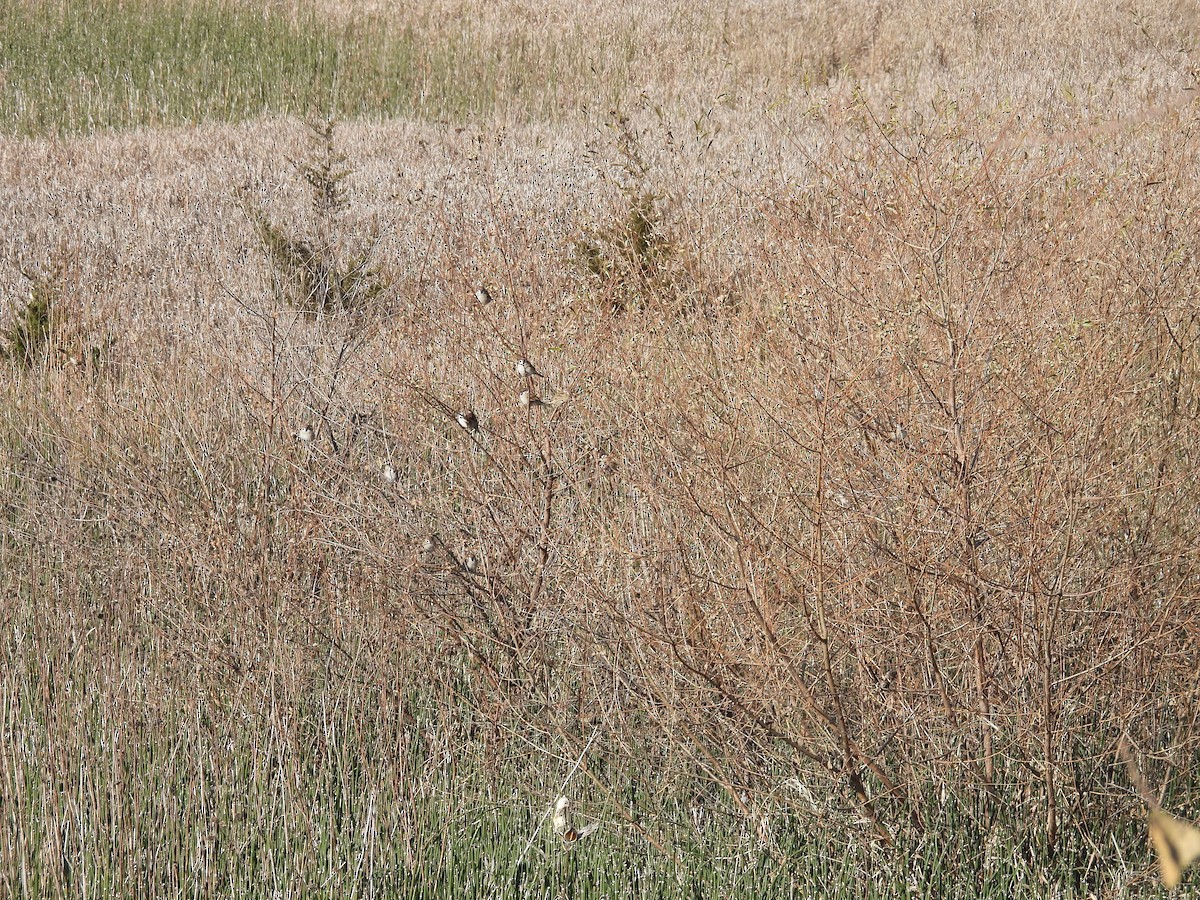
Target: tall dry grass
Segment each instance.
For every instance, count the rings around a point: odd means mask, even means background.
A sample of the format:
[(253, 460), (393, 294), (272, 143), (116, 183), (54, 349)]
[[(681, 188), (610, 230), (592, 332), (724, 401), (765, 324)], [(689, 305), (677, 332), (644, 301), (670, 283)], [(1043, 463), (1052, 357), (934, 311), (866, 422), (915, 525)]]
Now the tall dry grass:
[[(662, 94), (554, 124), (519, 123), (509, 110), (460, 130), (429, 123), (344, 124), (336, 134), (351, 167), (347, 211), (322, 224), (293, 162), (313, 152), (296, 121), (0, 144), (3, 285), (10, 311), (35, 290), (58, 310), (52, 339), (32, 366), (12, 365), (0, 389), (0, 457), (6, 492), (2, 553), (8, 723), (7, 775), (38, 769), (66, 783), (79, 758), (132, 765), (103, 734), (186, 733), (217, 770), (274, 750), (298, 782), (310, 749), (335, 774), (353, 757), (368, 783), (411, 794), (445, 788), (460, 767), (517, 775), (518, 803), (536, 806), (581, 759), (575, 785), (611, 823), (669, 856), (674, 826), (653, 811), (680, 797), (698, 812), (735, 808), (778, 862), (788, 864), (787, 828), (828, 830), (840, 847), (910, 847), (946, 836), (946, 809), (967, 809), (983, 849), (1047, 873), (1056, 845), (1079, 884), (1125, 885), (1107, 849), (1135, 807), (1111, 753), (1127, 730), (1170, 797), (1189, 810), (1195, 680), (1197, 491), (1196, 126), (1185, 66), (1145, 39), (1176, 19), (1147, 12), (1142, 30), (1103, 12), (977, 10), (975, 43), (943, 23), (970, 11), (881, 6), (869, 22), (840, 7), (801, 10), (835, 46), (836, 74), (772, 109), (767, 77), (798, 32), (784, 16), (764, 42), (753, 9), (727, 19), (739, 102), (696, 104), (710, 85), (687, 75), (694, 59), (711, 66), (716, 49), (668, 42), (715, 31), (703, 13), (655, 7), (701, 25), (660, 27)], [(391, 288), (361, 315), (311, 315), (291, 304), (248, 210), (295, 230), (370, 248)], [(1053, 84), (1054, 64), (1015, 80), (1024, 52), (1065, 65), (1067, 55), (1037, 40), (1074, 32), (1080, 82), (1107, 65), (1111, 115)], [(95, 799), (67, 792), (36, 814), (47, 837), (9, 843), (10, 862), (64, 846)], [(957, 65), (972, 79), (959, 97), (941, 91)], [(547, 376), (528, 385), (513, 368), (525, 356)], [(517, 395), (530, 386), (549, 403), (523, 407)], [(479, 416), (477, 434), (454, 422), (467, 409)], [(497, 302), (479, 306), (475, 283), (486, 282)]]

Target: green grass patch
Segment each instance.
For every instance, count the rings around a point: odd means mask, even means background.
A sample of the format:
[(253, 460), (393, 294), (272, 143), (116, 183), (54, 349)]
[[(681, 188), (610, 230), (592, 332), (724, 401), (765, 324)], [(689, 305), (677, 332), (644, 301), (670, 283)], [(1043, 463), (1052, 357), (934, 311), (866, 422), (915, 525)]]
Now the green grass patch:
[(511, 102), (536, 115), (552, 115), (563, 66), (587, 78), (586, 53), (562, 56), (555, 47), (483, 46), (469, 28), (401, 28), (369, 15), (332, 21), (301, 5), (283, 11), (225, 0), (171, 0), (161, 3), (138, 0), (64, 0), (54, 5), (0, 0), (0, 130), (20, 136), (58, 135), (204, 121), (237, 121), (268, 114), (308, 115), (317, 110), (352, 117), (416, 114), (435, 119), (459, 120)]
[(1121, 895), (1129, 870), (1111, 865), (1100, 846), (1127, 847), (1126, 861), (1147, 870), (1141, 822), (1096, 823), (1096, 835), (1070, 831), (1053, 853), (1039, 843), (1037, 823), (1023, 819), (1018, 802), (1004, 820), (985, 823), (974, 811), (948, 798), (926, 833), (888, 849), (845, 823), (777, 810), (764, 820), (749, 820), (704, 785), (671, 786), (653, 764), (636, 768), (613, 785), (620, 811), (579, 777), (571, 789), (585, 818), (602, 821), (597, 832), (568, 849), (552, 832), (549, 811), (563, 774), (552, 746), (535, 753), (527, 741), (488, 758), (470, 726), (471, 710), (415, 684), (404, 692), (404, 717), (380, 712), (373, 692), (314, 677), (300, 703), (247, 703), (254, 690), (192, 695), (156, 690), (163, 659), (148, 638), (154, 627), (133, 617), (109, 628), (92, 628), (68, 642), (37, 613), (33, 596), (9, 605), (0, 644), (0, 885), (6, 896), (30, 898), (138, 896), (240, 897), (521, 898), (694, 898), (971, 896), (1000, 898)]

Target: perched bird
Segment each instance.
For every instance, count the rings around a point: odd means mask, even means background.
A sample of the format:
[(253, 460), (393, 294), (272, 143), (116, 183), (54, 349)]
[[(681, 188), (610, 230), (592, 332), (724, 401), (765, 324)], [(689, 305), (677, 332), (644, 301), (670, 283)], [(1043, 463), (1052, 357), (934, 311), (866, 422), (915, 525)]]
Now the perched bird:
[(455, 419), (460, 427), (469, 432), (478, 432), (479, 428), (479, 422), (475, 413), (470, 410), (465, 410), (457, 413)]
[(477, 284), (475, 290), (475, 294), (478, 301), (481, 305), (487, 305), (493, 302), (493, 298), (487, 288), (482, 284)]
[(576, 829), (574, 823), (569, 801), (566, 796), (560, 796), (556, 802), (553, 820), (553, 827), (556, 834), (567, 844), (572, 844), (576, 841), (586, 837), (595, 831), (599, 826), (600, 822), (592, 822), (580, 829)]
[(296, 432), (296, 438), (304, 443), (310, 443), (314, 437), (313, 429), (309, 425), (305, 425)]
[(528, 408), (542, 406), (546, 405), (544, 401), (538, 397), (531, 394), (530, 390), (523, 390), (519, 396), (519, 401), (522, 406)]
[(393, 465), (389, 463), (385, 463), (381, 469), (381, 473), (384, 481), (390, 484), (394, 484), (397, 480), (397, 474)]
[(468, 554), (463, 562), (463, 569), (468, 573), (472, 574), (476, 573), (479, 569), (480, 562), (478, 557), (474, 554)]
[(516, 373), (520, 376), (525, 378), (540, 377), (544, 377), (536, 369), (532, 363), (526, 358), (521, 358), (516, 364)]

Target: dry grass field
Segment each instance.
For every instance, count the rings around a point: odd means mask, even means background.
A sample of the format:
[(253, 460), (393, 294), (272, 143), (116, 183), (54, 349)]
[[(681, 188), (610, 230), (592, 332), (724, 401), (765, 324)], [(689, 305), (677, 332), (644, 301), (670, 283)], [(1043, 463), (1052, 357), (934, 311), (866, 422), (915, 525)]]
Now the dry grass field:
[[(492, 3), (104, 2), (0, 0), (0, 892), (17, 897), (210, 896), (258, 897), (1141, 896), (1156, 890), (1141, 800), (1114, 751), (1123, 734), (1167, 808), (1197, 818), (1200, 601), (1200, 138), (1193, 3), (742, 2)], [(549, 825), (559, 793), (601, 827), (577, 847), (564, 846)]]

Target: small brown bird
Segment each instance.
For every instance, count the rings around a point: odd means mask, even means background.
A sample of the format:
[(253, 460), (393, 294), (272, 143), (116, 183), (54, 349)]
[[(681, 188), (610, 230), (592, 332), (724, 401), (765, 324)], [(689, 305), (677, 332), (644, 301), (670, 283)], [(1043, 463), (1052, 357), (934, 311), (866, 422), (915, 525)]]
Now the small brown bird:
[(455, 419), (460, 427), (469, 432), (478, 432), (479, 428), (479, 422), (475, 413), (470, 410), (465, 410), (457, 413)]
[(493, 298), (487, 288), (482, 284), (477, 284), (475, 290), (475, 294), (478, 301), (481, 305), (487, 305), (493, 302)]
[(538, 397), (534, 395), (528, 390), (523, 390), (519, 396), (519, 401), (522, 406), (526, 408), (538, 407), (546, 405), (544, 401)]
[(532, 362), (525, 358), (521, 358), (516, 364), (516, 373), (520, 376), (525, 378), (542, 377), (541, 373), (537, 371)]

